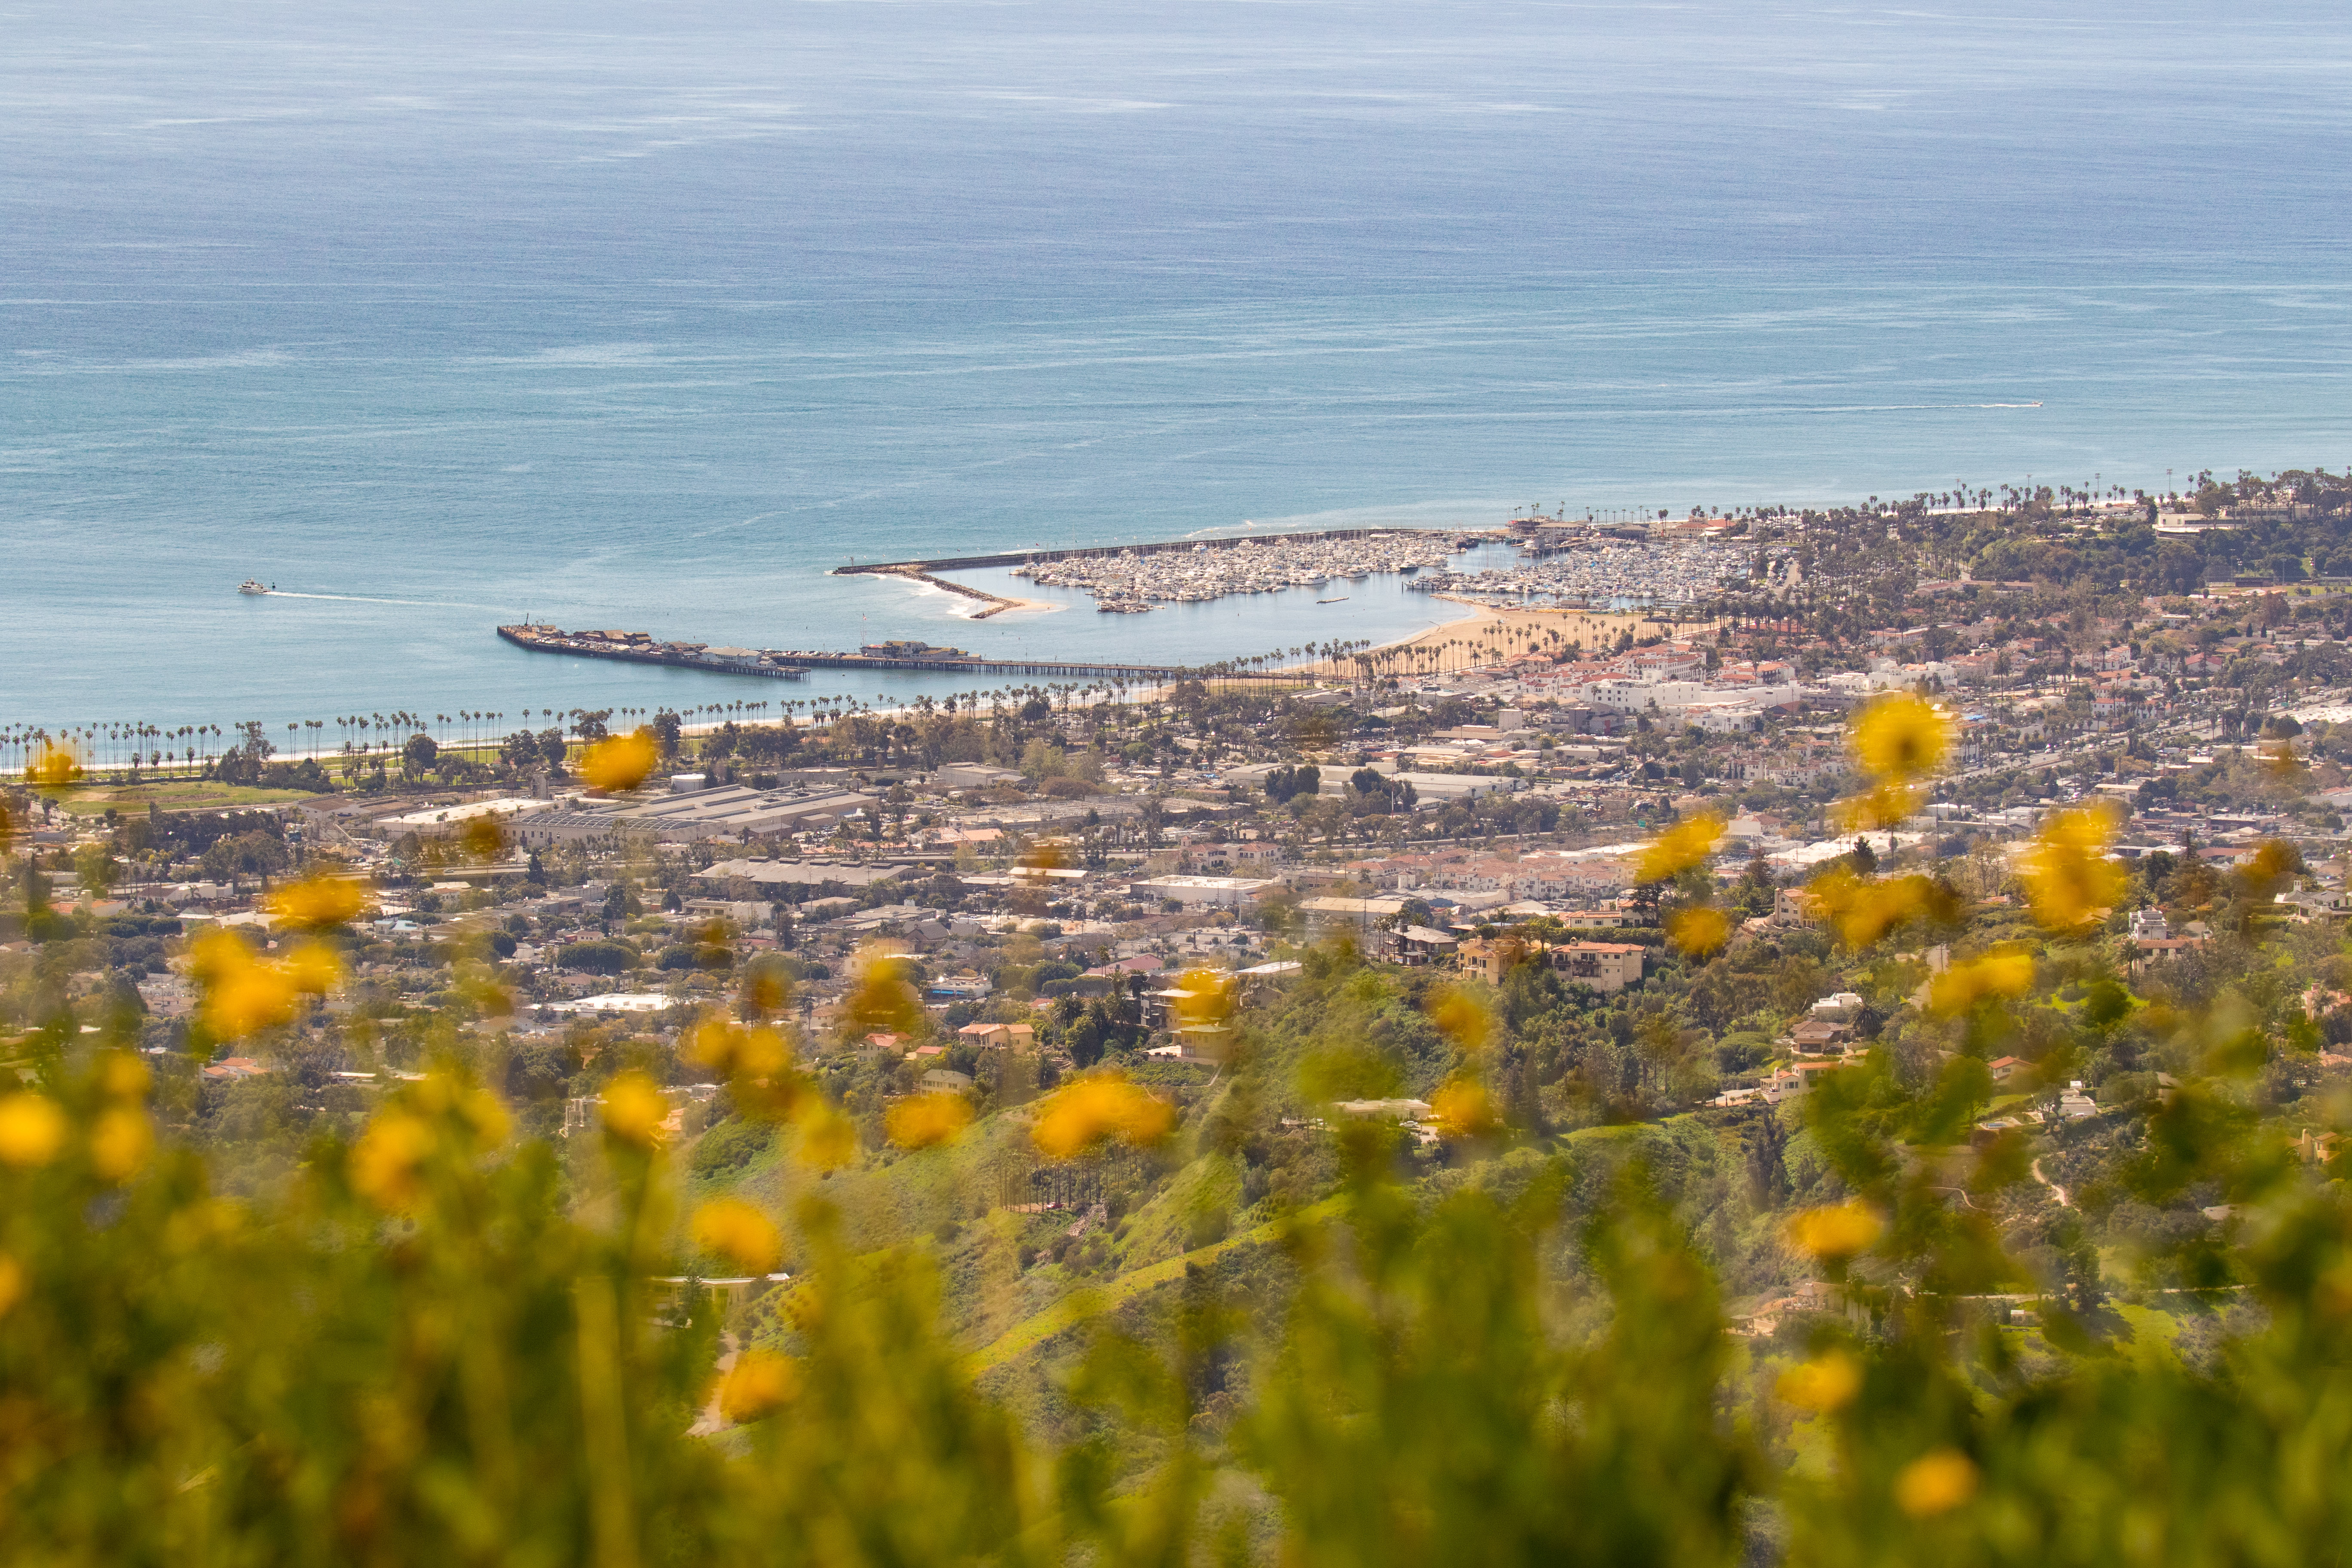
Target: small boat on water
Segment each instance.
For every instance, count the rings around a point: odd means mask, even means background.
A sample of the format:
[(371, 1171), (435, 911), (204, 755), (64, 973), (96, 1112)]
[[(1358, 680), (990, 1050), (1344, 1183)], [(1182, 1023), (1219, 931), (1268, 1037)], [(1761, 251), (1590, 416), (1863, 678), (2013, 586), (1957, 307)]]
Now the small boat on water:
[(248, 578), (239, 584), (237, 591), (242, 595), (265, 595), (271, 592), (271, 588), (254, 579)]
[(1338, 597), (1327, 598), (1322, 598), (1316, 601), (1317, 605), (1324, 605), (1349, 602), (1349, 596), (1343, 595)]

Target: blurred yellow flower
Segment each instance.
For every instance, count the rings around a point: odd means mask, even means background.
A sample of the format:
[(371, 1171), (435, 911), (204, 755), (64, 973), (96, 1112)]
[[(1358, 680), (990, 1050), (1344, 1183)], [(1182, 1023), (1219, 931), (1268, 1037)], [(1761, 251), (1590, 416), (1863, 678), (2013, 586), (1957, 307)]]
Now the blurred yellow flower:
[(1065, 868), (1067, 858), (1065, 847), (1059, 840), (1043, 840), (1033, 845), (1019, 857), (1018, 870), (1036, 875)]
[(775, 1225), (753, 1205), (737, 1198), (722, 1197), (701, 1205), (694, 1214), (690, 1226), (694, 1243), (703, 1250), (722, 1256), (744, 1274), (763, 1275), (777, 1269), (782, 1258), (782, 1237)]
[(419, 1170), (434, 1142), (431, 1128), (423, 1120), (404, 1110), (389, 1110), (377, 1115), (353, 1146), (348, 1159), (348, 1173), (353, 1190), (378, 1207), (390, 1212), (402, 1212), (413, 1206), (419, 1195)]
[(250, 965), (255, 962), (252, 950), (236, 932), (224, 929), (215, 929), (197, 935), (191, 942), (188, 948), (191, 973), (201, 983), (208, 984)]
[(1458, 987), (1444, 986), (1433, 991), (1423, 1011), (1438, 1032), (1463, 1051), (1474, 1054), (1482, 1052), (1491, 1041), (1495, 1026), (1493, 1014), (1475, 998)]
[(1924, 908), (1929, 888), (1927, 879), (1916, 875), (1880, 881), (1861, 879), (1842, 866), (1814, 879), (1808, 888), (1846, 946), (1858, 949), (1871, 945)]
[(1883, 782), (1865, 794), (1838, 803), (1832, 815), (1839, 831), (1855, 833), (1896, 827), (1918, 810), (1924, 802), (1925, 791), (1915, 785), (1895, 781)]
[(2259, 841), (2245, 865), (2238, 874), (2253, 898), (2263, 901), (2272, 900), (2282, 888), (2289, 884), (2302, 863), (2299, 852), (2292, 846), (2275, 837)]
[(295, 1015), (297, 992), (286, 972), (276, 965), (255, 963), (225, 975), (212, 985), (205, 999), (203, 1018), (208, 1029), (217, 1037), (237, 1040), (287, 1022)]
[(102, 1178), (111, 1182), (126, 1181), (145, 1164), (155, 1142), (152, 1123), (144, 1110), (131, 1106), (114, 1106), (100, 1112), (92, 1125), (89, 1139), (92, 1166)]
[(2112, 909), (2122, 896), (2126, 886), (2123, 872), (2102, 857), (2117, 830), (2117, 813), (2105, 803), (2087, 809), (2057, 812), (2047, 821), (2019, 862), (2035, 918), (2047, 929), (2062, 932), (2078, 930)]
[(142, 1098), (152, 1084), (152, 1073), (145, 1063), (127, 1051), (112, 1051), (105, 1054), (100, 1062), (97, 1078), (99, 1087), (105, 1095), (119, 1099)]
[(1636, 862), (1635, 881), (1644, 884), (1664, 880), (1706, 860), (1715, 853), (1724, 836), (1727, 819), (1719, 814), (1696, 816), (1671, 827), (1643, 849)]
[(1857, 763), (1864, 773), (1875, 781), (1910, 781), (1931, 774), (1942, 766), (1950, 747), (1953, 725), (1949, 711), (1914, 694), (1904, 692), (1883, 696), (1857, 712), (1851, 722), (1850, 744)]
[(1195, 969), (1182, 973), (1173, 988), (1184, 994), (1175, 999), (1179, 1022), (1186, 1026), (1221, 1027), (1233, 1010), (1238, 996), (1238, 983), (1230, 976), (1203, 969)]
[(299, 993), (320, 995), (329, 994), (341, 984), (345, 974), (341, 955), (330, 943), (310, 941), (294, 948), (283, 962), (284, 973), (291, 989)]
[(1859, 1362), (1848, 1352), (1834, 1349), (1811, 1362), (1802, 1363), (1784, 1373), (1776, 1383), (1776, 1394), (1786, 1403), (1814, 1412), (1831, 1412), (1851, 1402), (1861, 1390), (1864, 1372)]
[(26, 765), (23, 776), (26, 784), (37, 789), (59, 790), (75, 784), (82, 779), (84, 771), (79, 756), (70, 746), (44, 742), (40, 753)]
[(660, 1141), (669, 1111), (667, 1101), (654, 1080), (643, 1072), (633, 1069), (618, 1074), (606, 1084), (603, 1096), (601, 1117), (609, 1134), (618, 1141), (648, 1150)]
[(312, 931), (345, 924), (357, 918), (365, 908), (366, 889), (362, 883), (347, 879), (321, 875), (280, 886), (266, 901), (266, 908), (284, 925)]
[(23, 1169), (45, 1164), (54, 1158), (66, 1139), (68, 1128), (65, 1114), (55, 1102), (36, 1091), (17, 1091), (0, 1097), (0, 1162)]
[(189, 1203), (169, 1216), (164, 1234), (165, 1246), (173, 1254), (184, 1256), (195, 1253), (236, 1235), (243, 1226), (245, 1215), (240, 1205), (226, 1198), (210, 1198)]
[(1910, 1463), (1898, 1473), (1894, 1483), (1895, 1500), (1904, 1512), (1918, 1520), (1939, 1516), (1970, 1500), (1978, 1488), (1978, 1468), (1966, 1455), (1952, 1447), (1937, 1449)]
[(2278, 741), (2265, 743), (2257, 749), (2264, 769), (2276, 780), (2284, 782), (2294, 778), (2303, 771), (2304, 760), (2290, 742)]
[(791, 1049), (779, 1031), (765, 1026), (747, 1028), (714, 1016), (698, 1025), (688, 1037), (687, 1054), (691, 1060), (725, 1077), (765, 1078), (782, 1071), (791, 1065)]
[(1474, 1079), (1457, 1079), (1440, 1088), (1432, 1098), (1433, 1117), (1440, 1135), (1450, 1140), (1475, 1138), (1493, 1132), (1499, 1123), (1485, 1086)]
[(1174, 1108), (1116, 1074), (1101, 1074), (1076, 1079), (1055, 1092), (1042, 1106), (1030, 1131), (1034, 1145), (1051, 1159), (1064, 1160), (1089, 1152), (1114, 1135), (1139, 1148), (1159, 1142), (1173, 1129)]
[(640, 786), (656, 765), (659, 754), (655, 740), (644, 731), (611, 737), (588, 746), (577, 764), (582, 776), (594, 788), (619, 793), (632, 792)]
[(894, 1143), (911, 1150), (928, 1149), (952, 1142), (972, 1120), (972, 1108), (962, 1096), (948, 1092), (908, 1097), (889, 1106), (885, 1120), (887, 1135)]
[(1988, 953), (1973, 960), (1958, 962), (1932, 980), (1927, 1011), (1938, 1016), (1949, 1016), (1967, 1012), (1981, 1001), (1998, 997), (2014, 997), (2024, 994), (2032, 986), (2035, 964), (2030, 953), (2012, 950)]
[(1815, 1258), (1843, 1258), (1863, 1251), (1874, 1243), (1884, 1232), (1884, 1224), (1876, 1213), (1856, 1201), (1800, 1211), (1787, 1220), (1784, 1232), (1791, 1247)]
[(1665, 923), (1670, 942), (1677, 950), (1695, 957), (1704, 957), (1722, 948), (1729, 940), (1730, 923), (1727, 915), (1711, 906), (1693, 905), (1675, 910), (1666, 917)]
[(745, 1031), (722, 1017), (711, 1016), (704, 1019), (687, 1036), (685, 1053), (689, 1060), (719, 1074), (730, 1074)]
[(856, 1157), (858, 1143), (856, 1126), (847, 1116), (817, 1095), (812, 1093), (802, 1101), (793, 1120), (799, 1137), (794, 1155), (802, 1163), (823, 1172), (844, 1168)]
[(487, 864), (498, 860), (506, 850), (508, 842), (503, 826), (494, 816), (483, 815), (468, 819), (456, 836), (457, 846), (461, 855), (471, 861)]
[(289, 1021), (296, 1013), (298, 993), (311, 989), (327, 991), (341, 980), (340, 960), (327, 949), (324, 963), (315, 956), (302, 958), (300, 970), (258, 959), (239, 937), (228, 931), (216, 931), (199, 937), (191, 945), (191, 970), (205, 989), (202, 1021), (216, 1037), (240, 1039)]
[(910, 967), (905, 957), (871, 944), (854, 956), (851, 966), (853, 984), (842, 1003), (841, 1016), (845, 1036), (854, 1041), (872, 1033), (917, 1034), (926, 1026), (927, 1016), (909, 978)]
[(14, 1258), (5, 1254), (0, 1254), (0, 1318), (4, 1318), (25, 1293), (26, 1282), (23, 1268)]
[(797, 1363), (791, 1359), (764, 1350), (752, 1349), (744, 1351), (719, 1382), (717, 1396), (721, 1415), (730, 1423), (744, 1423), (761, 1418), (796, 1397), (802, 1382)]
[(457, 1110), (471, 1130), (478, 1144), (492, 1149), (504, 1142), (510, 1129), (510, 1118), (505, 1107), (492, 1091), (486, 1088), (477, 1087), (464, 1093), (457, 1102)]
[(741, 991), (743, 1010), (754, 1017), (762, 1017), (780, 1012), (786, 1006), (790, 997), (790, 981), (778, 966), (772, 964), (753, 964), (745, 973)]

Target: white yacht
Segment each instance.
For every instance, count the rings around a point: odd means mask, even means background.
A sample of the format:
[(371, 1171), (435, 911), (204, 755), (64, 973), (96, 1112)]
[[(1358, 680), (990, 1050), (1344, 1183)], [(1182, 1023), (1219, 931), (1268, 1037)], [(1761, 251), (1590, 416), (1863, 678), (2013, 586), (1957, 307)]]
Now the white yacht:
[(249, 578), (239, 584), (237, 591), (242, 595), (266, 595), (272, 590), (257, 580)]

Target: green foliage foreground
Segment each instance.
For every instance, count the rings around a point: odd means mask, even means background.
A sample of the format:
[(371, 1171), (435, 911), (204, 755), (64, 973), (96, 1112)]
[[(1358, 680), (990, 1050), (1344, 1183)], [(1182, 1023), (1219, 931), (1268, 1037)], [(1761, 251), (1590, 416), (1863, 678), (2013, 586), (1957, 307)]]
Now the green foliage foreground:
[[(2232, 1258), (2264, 1317), (2206, 1367), (2076, 1321), (2053, 1299), (2032, 1353), (1960, 1300), (2005, 1272), (1984, 1221), (1873, 1135), (1862, 1094), (1827, 1094), (1816, 1123), (1855, 1201), (1813, 1214), (1801, 1237), (1851, 1289), (1853, 1311), (1820, 1316), (1803, 1365), (1772, 1394), (1745, 1387), (1709, 1271), (1630, 1159), (1608, 1169), (1558, 1161), (1508, 1199), (1473, 1188), (1429, 1200), (1399, 1181), (1385, 1131), (1343, 1131), (1344, 1190), (1285, 1233), (1297, 1285), (1275, 1342), (1236, 1346), (1231, 1310), (1191, 1276), (1156, 1329), (1097, 1331), (1069, 1391), (1158, 1456), (1138, 1473), (1097, 1437), (1056, 1450), (1027, 1434), (939, 1327), (938, 1282), (923, 1247), (850, 1254), (821, 1202), (802, 1212), (803, 1268), (784, 1300), (794, 1352), (730, 1389), (731, 1426), (714, 1419), (718, 1324), (707, 1304), (684, 1317), (657, 1276), (677, 1215), (662, 1152), (606, 1131), (607, 1193), (570, 1205), (551, 1149), (510, 1141), (489, 1098), (446, 1074), (400, 1091), (397, 1150), (323, 1146), (281, 1196), (249, 1205), (215, 1197), (194, 1152), (127, 1158), (121, 1113), (142, 1082), (104, 1052), (0, 1104), (0, 1550), (8, 1563), (635, 1563), (1282, 1561), (1340, 1564), (1565, 1561), (1695, 1564), (1775, 1553), (1803, 1563), (2306, 1563), (2342, 1561), (2352, 1529), (2352, 1203), (2193, 1084), (2152, 1116), (2149, 1184), (2221, 1180), (2250, 1211)], [(1251, 1404), (1207, 1437), (1193, 1393), (1205, 1357), (1257, 1355)], [(1822, 1462), (1776, 1474), (1749, 1426), (1766, 1400), (1818, 1420)], [(1874, 1258), (1950, 1285), (1947, 1296), (1867, 1284)], [(1208, 1506), (1238, 1476), (1271, 1500), (1242, 1511)], [(1578, 1268), (1547, 1268), (1567, 1226)]]

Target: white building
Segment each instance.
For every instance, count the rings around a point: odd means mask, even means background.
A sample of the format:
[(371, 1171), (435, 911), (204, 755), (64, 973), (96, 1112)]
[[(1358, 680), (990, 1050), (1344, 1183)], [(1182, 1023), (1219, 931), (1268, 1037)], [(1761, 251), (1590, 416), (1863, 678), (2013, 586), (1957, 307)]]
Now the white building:
[(1237, 909), (1255, 899), (1263, 890), (1280, 885), (1275, 879), (1176, 874), (1167, 874), (1131, 883), (1130, 895), (1142, 899), (1171, 900), (1189, 907)]

